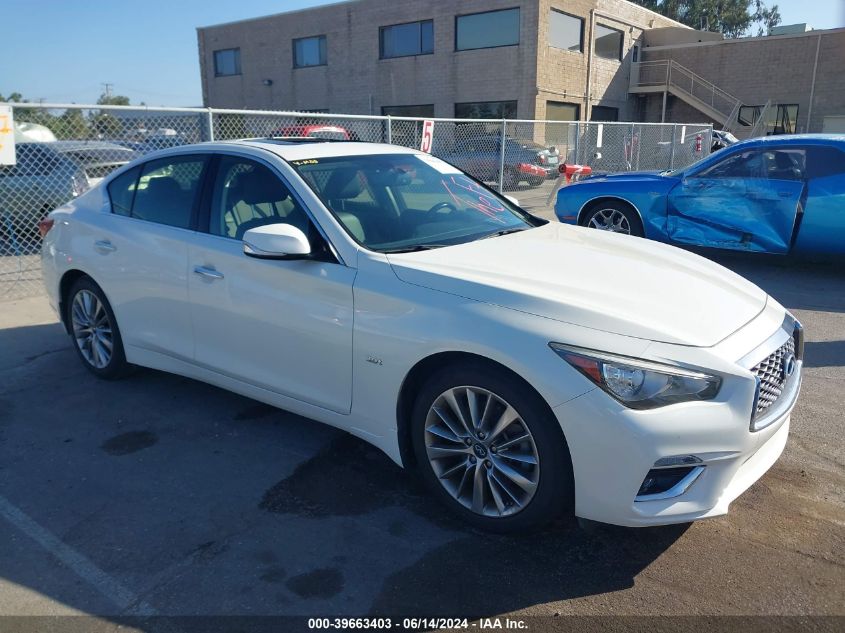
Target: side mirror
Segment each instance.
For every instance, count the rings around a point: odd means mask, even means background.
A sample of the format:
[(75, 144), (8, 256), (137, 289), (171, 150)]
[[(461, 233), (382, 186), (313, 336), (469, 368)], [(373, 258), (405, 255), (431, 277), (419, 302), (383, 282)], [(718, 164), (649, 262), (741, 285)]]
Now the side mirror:
[(520, 206), (520, 202), (517, 198), (510, 195), (506, 195), (502, 196), (505, 198), (513, 204), (518, 207)]
[(263, 259), (307, 259), (311, 253), (311, 248), (307, 236), (298, 228), (292, 225), (283, 223), (277, 223), (257, 227), (247, 230), (243, 236), (243, 246), (244, 254), (248, 256)]

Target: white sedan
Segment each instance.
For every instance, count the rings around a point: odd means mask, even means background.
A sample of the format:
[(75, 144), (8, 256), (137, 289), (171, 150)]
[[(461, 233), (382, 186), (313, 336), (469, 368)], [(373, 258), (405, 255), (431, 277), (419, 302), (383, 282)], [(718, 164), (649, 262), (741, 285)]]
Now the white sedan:
[(87, 369), (104, 378), (120, 377), (131, 364), (189, 376), (349, 431), (381, 449), (400, 465), (417, 468), (436, 496), (474, 525), (499, 532), (522, 530), (567, 511), (586, 519), (631, 526), (677, 523), (719, 515), (775, 462), (784, 448), (801, 378), (803, 335), (798, 321), (756, 286), (706, 259), (652, 241), (545, 222), (438, 158), (401, 147), (349, 142), (255, 140), (187, 146), (158, 152), (126, 166), (42, 222), (44, 277), (49, 296)]

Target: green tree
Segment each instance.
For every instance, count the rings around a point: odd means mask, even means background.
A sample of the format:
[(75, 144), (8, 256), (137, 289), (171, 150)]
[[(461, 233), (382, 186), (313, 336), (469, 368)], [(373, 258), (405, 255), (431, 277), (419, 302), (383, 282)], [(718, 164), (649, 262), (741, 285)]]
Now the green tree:
[[(36, 107), (24, 107), (16, 106), (14, 109), (14, 120), (18, 123), (32, 123), (42, 125), (48, 128), (55, 134), (57, 133), (57, 117), (50, 113), (50, 111)], [(24, 98), (22, 94), (18, 92), (14, 92), (5, 97), (0, 93), (0, 102), (6, 102), (20, 104), (31, 104), (29, 100)]]
[(58, 140), (83, 140), (90, 138), (90, 132), (89, 123), (83, 115), (81, 110), (77, 109), (68, 109), (61, 115), (55, 118), (55, 123), (51, 128)]
[(97, 105), (111, 105), (126, 106), (130, 105), (130, 100), (128, 97), (120, 95), (110, 95), (105, 93), (101, 94), (97, 101)]
[(767, 34), (770, 29), (780, 23), (781, 19), (777, 5), (767, 6), (763, 0), (633, 0), (634, 2), (693, 28), (719, 32), (731, 38), (747, 35), (754, 26), (758, 26), (757, 35)]

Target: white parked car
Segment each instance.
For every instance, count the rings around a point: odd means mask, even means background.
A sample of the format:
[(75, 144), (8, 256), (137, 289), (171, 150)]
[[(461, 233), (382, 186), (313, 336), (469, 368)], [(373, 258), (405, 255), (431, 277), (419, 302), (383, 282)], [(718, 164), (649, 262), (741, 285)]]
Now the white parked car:
[(471, 523), (492, 530), (518, 531), (568, 511), (586, 519), (631, 526), (677, 523), (719, 515), (778, 459), (785, 444), (801, 378), (803, 335), (798, 321), (756, 286), (706, 259), (655, 242), (542, 221), (443, 161), (408, 148), (350, 142), (291, 142), (267, 140), (193, 145), (160, 151), (122, 168), (42, 222), (44, 276), (49, 295), (86, 367), (102, 378), (116, 378), (130, 363), (192, 377), (346, 430), (382, 449), (399, 464), (418, 468), (436, 495)]

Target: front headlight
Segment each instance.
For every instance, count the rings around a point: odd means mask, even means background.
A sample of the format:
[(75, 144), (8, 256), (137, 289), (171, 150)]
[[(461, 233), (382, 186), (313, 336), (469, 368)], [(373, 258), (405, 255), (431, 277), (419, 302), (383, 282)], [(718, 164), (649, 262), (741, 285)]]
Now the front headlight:
[(719, 377), (649, 361), (627, 357), (551, 342), (550, 347), (563, 359), (603, 390), (629, 408), (638, 409), (650, 409), (681, 402), (713, 399), (717, 395), (722, 381)]

